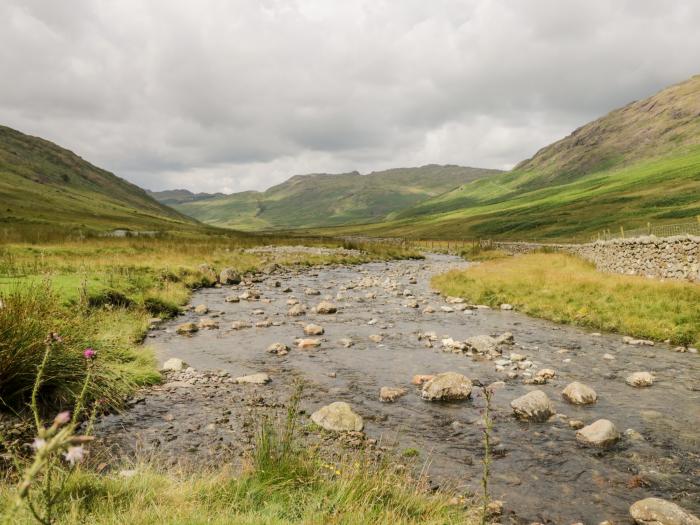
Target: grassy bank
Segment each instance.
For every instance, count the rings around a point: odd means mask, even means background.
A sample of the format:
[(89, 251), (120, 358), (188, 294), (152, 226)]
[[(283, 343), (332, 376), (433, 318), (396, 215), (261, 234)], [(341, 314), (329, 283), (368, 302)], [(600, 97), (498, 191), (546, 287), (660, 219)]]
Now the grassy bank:
[(576, 257), (560, 254), (530, 254), (493, 260), (462, 271), (454, 271), (434, 277), (432, 284), (445, 295), (464, 297), (472, 302), (497, 306), (503, 303), (513, 304), (520, 311), (533, 316), (592, 328), (661, 341), (669, 339), (675, 344), (700, 345), (700, 285), (681, 282), (658, 282), (639, 277), (599, 273), (592, 265)]

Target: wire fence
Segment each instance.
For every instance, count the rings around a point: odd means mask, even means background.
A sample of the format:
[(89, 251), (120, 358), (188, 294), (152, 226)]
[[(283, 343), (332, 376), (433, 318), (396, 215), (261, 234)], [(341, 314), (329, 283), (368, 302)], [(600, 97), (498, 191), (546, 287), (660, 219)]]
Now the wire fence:
[(621, 226), (619, 230), (606, 229), (590, 239), (593, 241), (600, 240), (607, 240), (623, 238), (631, 238), (645, 236), (667, 237), (679, 235), (693, 235), (700, 236), (700, 217), (695, 221), (681, 223), (653, 225), (648, 222), (646, 227), (631, 229), (625, 229)]

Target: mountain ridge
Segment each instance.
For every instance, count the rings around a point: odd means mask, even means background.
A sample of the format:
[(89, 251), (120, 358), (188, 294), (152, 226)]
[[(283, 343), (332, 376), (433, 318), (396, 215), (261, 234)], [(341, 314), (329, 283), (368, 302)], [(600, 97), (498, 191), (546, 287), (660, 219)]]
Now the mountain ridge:
[(96, 229), (122, 228), (133, 229), (156, 229), (182, 227), (192, 227), (197, 224), (196, 220), (158, 202), (149, 196), (146, 191), (106, 170), (92, 164), (73, 152), (45, 139), (25, 134), (8, 126), (0, 126), (0, 221), (8, 223), (44, 223), (94, 227)]
[(209, 224), (247, 230), (263, 229), (267, 230), (315, 227), (331, 224), (359, 224), (380, 220), (407, 206), (456, 187), (468, 181), (501, 173), (497, 170), (447, 165), (428, 164), (424, 166), (411, 168), (395, 168), (363, 174), (356, 171), (334, 174), (322, 173), (298, 174), (263, 191), (246, 191), (219, 197), (206, 198), (172, 204), (176, 209)]

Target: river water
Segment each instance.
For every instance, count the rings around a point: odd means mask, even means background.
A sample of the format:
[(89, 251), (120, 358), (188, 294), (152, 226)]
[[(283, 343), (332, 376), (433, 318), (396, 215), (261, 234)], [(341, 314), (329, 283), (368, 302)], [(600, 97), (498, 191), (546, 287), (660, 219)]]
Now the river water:
[[(346, 401), (365, 419), (367, 436), (420, 450), (434, 479), (456, 483), (465, 490), (479, 491), (482, 450), (481, 410), (484, 400), (476, 395), (471, 401), (440, 403), (423, 401), (410, 381), (413, 375), (456, 371), (484, 385), (499, 380), (506, 384), (495, 393), (495, 456), (492, 465), (492, 496), (505, 502), (504, 522), (582, 523), (627, 522), (630, 503), (651, 495), (673, 500), (697, 514), (700, 510), (700, 361), (697, 354), (674, 352), (669, 346), (640, 347), (623, 344), (621, 335), (595, 333), (531, 318), (516, 312), (484, 309), (446, 313), (439, 309), (447, 304), (429, 288), (430, 275), (466, 264), (456, 257), (431, 255), (424, 261), (400, 261), (349, 267), (342, 266), (276, 274), (252, 286), (261, 292), (261, 300), (227, 304), (224, 297), (250, 289), (243, 286), (206, 289), (195, 293), (191, 304), (207, 304), (222, 328), (201, 331), (189, 338), (175, 334), (175, 325), (199, 318), (191, 312), (153, 332), (149, 340), (162, 360), (178, 356), (197, 369), (223, 369), (235, 376), (267, 371), (273, 382), (262, 388), (278, 393), (289, 386), (292, 377), (302, 376), (307, 383), (303, 405), (307, 412), (334, 401)], [(533, 363), (532, 371), (548, 367), (557, 371), (556, 378), (541, 386), (526, 385), (523, 375), (509, 380), (504, 372), (497, 372), (493, 361), (442, 351), (439, 339), (448, 336), (458, 340), (481, 334), (497, 335), (507, 331), (515, 336), (513, 351), (526, 355)], [(509, 401), (536, 387), (546, 392), (560, 414), (589, 423), (600, 418), (610, 419), (622, 433), (631, 428), (616, 447), (606, 451), (580, 446), (564, 417), (539, 424), (521, 422), (512, 417)], [(584, 382), (598, 392), (598, 403), (584, 407), (572, 406), (561, 399), (561, 390), (572, 381)], [(311, 321), (326, 328), (320, 349), (297, 350), (293, 340), (303, 336), (303, 326)], [(625, 385), (625, 376), (634, 371), (651, 371), (657, 380), (651, 388), (638, 389)], [(379, 403), (378, 392), (381, 386), (408, 387), (409, 393), (394, 403)], [(228, 329), (234, 320), (257, 321), (266, 317), (280, 325), (264, 328)], [(310, 308), (329, 295), (340, 310), (334, 315), (316, 315)], [(309, 307), (309, 313), (299, 318), (286, 316), (288, 299), (293, 296)], [(283, 342), (293, 349), (284, 357), (265, 352), (272, 342)], [(417, 333), (435, 331), (439, 337), (433, 348), (426, 348)], [(411, 299), (403, 294), (407, 289), (421, 305), (418, 309), (405, 306)], [(347, 349), (337, 342), (351, 337), (355, 344)], [(306, 296), (305, 288), (319, 289), (321, 296)], [(373, 333), (385, 337), (380, 344), (368, 339)], [(422, 313), (427, 304), (436, 308), (436, 313)]]

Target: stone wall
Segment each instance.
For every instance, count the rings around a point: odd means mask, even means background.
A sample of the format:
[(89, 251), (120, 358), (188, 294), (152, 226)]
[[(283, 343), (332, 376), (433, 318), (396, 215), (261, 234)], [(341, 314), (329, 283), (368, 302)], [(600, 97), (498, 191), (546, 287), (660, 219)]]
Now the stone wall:
[(700, 237), (683, 235), (673, 237), (659, 238), (652, 236), (627, 239), (618, 239), (582, 244), (552, 244), (517, 242), (491, 242), (492, 246), (514, 254), (526, 253), (541, 249), (573, 253), (595, 264), (596, 268), (602, 271), (632, 275), (641, 275), (653, 278), (686, 280), (693, 282), (700, 282)]

